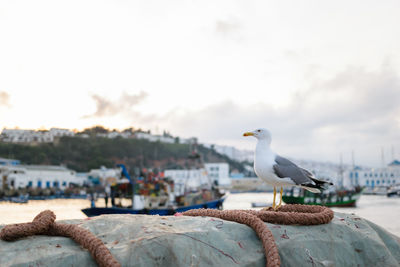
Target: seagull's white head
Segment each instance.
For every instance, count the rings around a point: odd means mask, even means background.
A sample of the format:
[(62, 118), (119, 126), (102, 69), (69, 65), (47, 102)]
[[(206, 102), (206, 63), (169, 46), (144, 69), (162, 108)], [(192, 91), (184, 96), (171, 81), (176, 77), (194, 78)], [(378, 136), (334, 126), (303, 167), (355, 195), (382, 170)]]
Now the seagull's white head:
[(270, 132), (267, 129), (263, 128), (259, 128), (261, 129), (257, 129), (251, 132), (247, 132), (242, 135), (245, 136), (253, 136), (259, 140), (266, 140), (270, 145), (271, 141), (271, 136)]

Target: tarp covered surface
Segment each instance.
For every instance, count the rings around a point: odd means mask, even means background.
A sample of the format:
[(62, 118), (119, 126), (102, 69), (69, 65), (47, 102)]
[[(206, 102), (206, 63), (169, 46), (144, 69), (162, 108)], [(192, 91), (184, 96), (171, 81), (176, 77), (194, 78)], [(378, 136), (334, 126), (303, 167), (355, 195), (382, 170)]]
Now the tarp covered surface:
[[(265, 258), (261, 242), (251, 228), (244, 225), (215, 218), (203, 217), (130, 215), (105, 215), (85, 220), (72, 220), (60, 222), (78, 224), (92, 232), (104, 242), (111, 252), (123, 266), (265, 266)], [(400, 239), (374, 224), (355, 215), (336, 213), (333, 221), (327, 225), (309, 226), (277, 225), (266, 223), (273, 233), (278, 246), (282, 266), (400, 266)], [(0, 241), (0, 266), (97, 266), (88, 252), (83, 249), (72, 240), (64, 237), (34, 236), (11, 242)]]

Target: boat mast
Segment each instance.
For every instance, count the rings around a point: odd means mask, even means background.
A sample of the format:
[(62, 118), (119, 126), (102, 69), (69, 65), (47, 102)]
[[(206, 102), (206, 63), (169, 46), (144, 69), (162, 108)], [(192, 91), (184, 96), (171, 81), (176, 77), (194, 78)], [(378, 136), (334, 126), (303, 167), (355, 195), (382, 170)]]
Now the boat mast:
[[(207, 178), (210, 188), (212, 187), (212, 182), (206, 170), (204, 162), (203, 157), (198, 151), (198, 147), (197, 138), (193, 138), (190, 142), (190, 151), (188, 157), (189, 163), (191, 168), (190, 169), (200, 170), (204, 170), (206, 172), (205, 174)], [(199, 178), (201, 179), (201, 175)], [(199, 174), (202, 175), (202, 174), (203, 173)], [(186, 189), (186, 184), (185, 187)]]
[(394, 161), (395, 159), (395, 149), (393, 144), (391, 147), (391, 161)]
[(339, 174), (339, 183), (340, 187), (343, 187), (343, 182), (344, 178), (343, 175), (344, 171), (343, 166), (343, 160), (342, 153), (340, 153), (340, 159)]

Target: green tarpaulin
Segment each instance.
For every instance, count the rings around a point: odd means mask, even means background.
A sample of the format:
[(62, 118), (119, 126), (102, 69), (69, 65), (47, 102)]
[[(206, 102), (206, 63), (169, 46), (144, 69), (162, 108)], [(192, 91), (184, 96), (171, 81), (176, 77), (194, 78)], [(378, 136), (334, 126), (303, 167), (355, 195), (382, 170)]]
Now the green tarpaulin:
[[(86, 220), (74, 220), (61, 222), (78, 224), (92, 232), (104, 242), (111, 252), (123, 266), (261, 266), (265, 266), (265, 258), (261, 242), (252, 229), (247, 226), (214, 218), (175, 216), (168, 217), (141, 215), (105, 215)], [(273, 233), (279, 249), (282, 266), (400, 266), (400, 239), (374, 224), (354, 215), (336, 213), (333, 221), (327, 225), (309, 226), (294, 226), (267, 224)], [(34, 236), (11, 242), (0, 241), (0, 266), (97, 266), (88, 252), (71, 240), (63, 237)]]

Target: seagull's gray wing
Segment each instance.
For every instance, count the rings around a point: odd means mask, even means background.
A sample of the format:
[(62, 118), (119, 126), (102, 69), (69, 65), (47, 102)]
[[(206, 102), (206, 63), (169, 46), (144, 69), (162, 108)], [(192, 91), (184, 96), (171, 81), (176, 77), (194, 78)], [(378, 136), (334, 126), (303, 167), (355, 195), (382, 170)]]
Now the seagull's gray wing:
[(309, 171), (303, 168), (299, 167), (306, 175), (306, 176), (310, 178), (310, 179), (315, 178), (314, 174), (313, 174)]
[(273, 168), (276, 175), (281, 178), (286, 178), (288, 177), (296, 183), (294, 184), (301, 185), (314, 185), (313, 179), (312, 181), (313, 176), (310, 172), (304, 169), (299, 167), (295, 164), (289, 160), (285, 158), (278, 155), (277, 155), (275, 159), (276, 164), (273, 165)]

